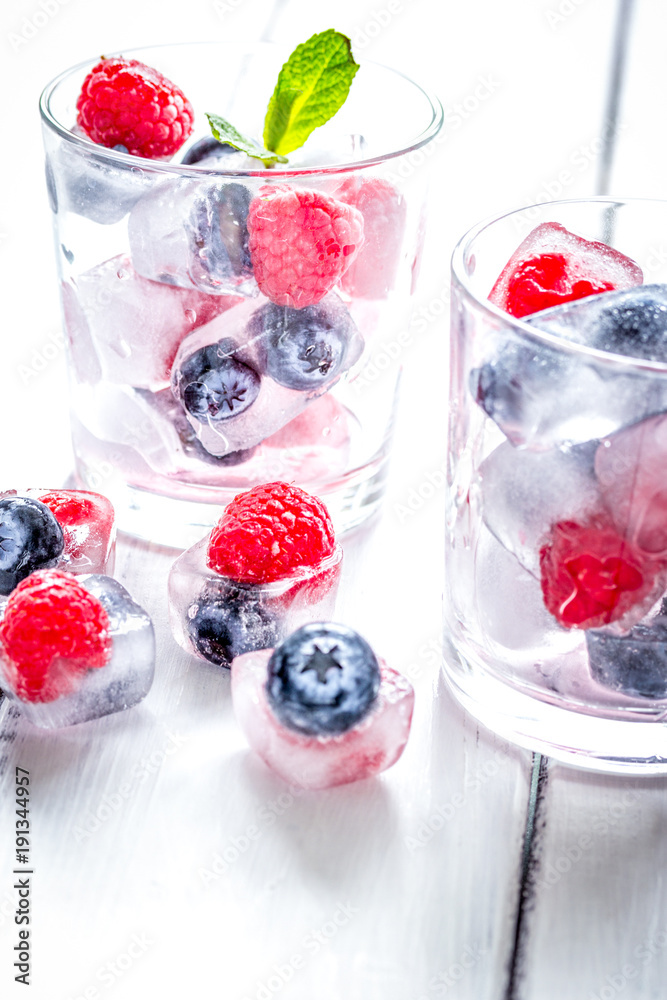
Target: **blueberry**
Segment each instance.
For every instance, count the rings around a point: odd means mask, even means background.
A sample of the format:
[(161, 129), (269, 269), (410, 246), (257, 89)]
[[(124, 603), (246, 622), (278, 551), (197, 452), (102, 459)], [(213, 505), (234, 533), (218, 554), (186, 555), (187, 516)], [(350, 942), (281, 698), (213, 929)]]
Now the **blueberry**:
[(605, 305), (605, 299), (597, 303), (597, 308), (591, 318), (592, 334), (592, 346), (604, 351), (661, 362), (667, 361), (667, 286), (652, 286), (648, 285), (615, 295)]
[(278, 638), (278, 623), (253, 590), (228, 581), (209, 581), (197, 599), (188, 609), (188, 633), (197, 652), (211, 663), (229, 668), (234, 657), (250, 651), (273, 646)]
[(0, 500), (0, 594), (9, 594), (17, 584), (35, 570), (54, 566), (64, 550), (64, 539), (61, 526), (49, 508), (38, 500), (20, 497), (11, 497)]
[(223, 160), (231, 154), (236, 154), (238, 151), (228, 144), (219, 142), (212, 135), (203, 137), (191, 146), (183, 156), (181, 162), (186, 165), (194, 165), (207, 158)]
[(255, 312), (248, 326), (249, 337), (259, 339), (260, 362), (267, 373), (277, 382), (286, 387), (304, 391), (314, 390), (327, 385), (358, 359), (354, 349), (358, 342), (358, 333), (351, 317), (342, 303), (330, 299), (298, 310), (269, 303)]
[(195, 198), (189, 218), (189, 230), (195, 264), (203, 269), (207, 275), (215, 281), (222, 282), (231, 275), (242, 276), (251, 274), (251, 264), (248, 241), (247, 217), (251, 198), (250, 189), (239, 183), (217, 184), (202, 187), (202, 192)]
[(199, 420), (219, 421), (236, 416), (253, 404), (259, 392), (261, 379), (257, 371), (234, 356), (237, 345), (230, 339), (224, 338), (218, 342), (202, 348), (190, 355), (175, 373), (174, 382), (177, 394), (188, 412)]
[(370, 646), (360, 635), (343, 625), (331, 623), (311, 623), (300, 628), (275, 649), (269, 661), (266, 690), (269, 703), (283, 725), (308, 735), (333, 735), (346, 732), (365, 717), (376, 699), (380, 684), (380, 671), (377, 659)]
[(600, 684), (627, 695), (656, 699), (667, 698), (667, 616), (664, 601), (660, 613), (645, 623), (637, 624), (626, 635), (618, 635), (598, 630), (590, 630), (585, 633), (591, 674)]

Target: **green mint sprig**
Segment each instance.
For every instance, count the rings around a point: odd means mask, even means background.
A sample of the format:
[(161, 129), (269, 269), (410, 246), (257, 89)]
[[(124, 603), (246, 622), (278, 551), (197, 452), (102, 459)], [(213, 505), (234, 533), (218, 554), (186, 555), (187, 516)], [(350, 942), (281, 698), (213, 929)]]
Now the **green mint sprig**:
[(214, 138), (261, 160), (267, 166), (287, 162), (286, 155), (303, 145), (315, 128), (324, 124), (333, 117), (345, 102), (353, 79), (359, 67), (352, 56), (350, 39), (333, 28), (312, 36), (297, 47), (283, 66), (268, 106), (264, 124), (263, 138), (264, 146), (238, 132), (229, 122), (217, 115), (207, 114)]

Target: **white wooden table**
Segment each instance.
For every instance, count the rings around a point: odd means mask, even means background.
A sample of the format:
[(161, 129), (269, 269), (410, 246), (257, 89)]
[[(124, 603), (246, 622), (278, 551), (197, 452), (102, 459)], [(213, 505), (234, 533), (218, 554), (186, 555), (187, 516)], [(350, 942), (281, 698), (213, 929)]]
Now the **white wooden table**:
[[(547, 197), (593, 194), (614, 14), (609, 0), (479, 0), (466, 6), (431, 0), (342, 0), (334, 5), (303, 0), (217, 0), (190, 4), (87, 0), (14, 0), (3, 9), (10, 138), (0, 225), (6, 332), (3, 377), (3, 487), (61, 484), (70, 472), (62, 352), (58, 347), (57, 299), (35, 106), (40, 86), (65, 66), (99, 52), (180, 38), (269, 37), (294, 43), (331, 25), (351, 34), (358, 54), (393, 64), (434, 87), (446, 108), (445, 131), (434, 156), (429, 266), (418, 296), (413, 342), (405, 354), (405, 382), (387, 502), (380, 520), (345, 540), (345, 574), (337, 617), (359, 628), (390, 662), (410, 675), (418, 695), (413, 731), (402, 761), (379, 779), (326, 792), (298, 794), (251, 756), (232, 714), (228, 676), (183, 654), (167, 628), (165, 578), (175, 552), (122, 539), (116, 574), (153, 616), (159, 640), (155, 688), (139, 708), (52, 736), (30, 728), (5, 702), (0, 714), (0, 997), (27, 995), (15, 981), (14, 767), (30, 771), (32, 843), (32, 999), (50, 1000), (202, 997), (229, 1000), (425, 1000), (445, 996), (463, 1000), (646, 1000), (667, 996), (667, 898), (662, 884), (667, 858), (665, 782), (579, 773), (509, 746), (464, 715), (446, 691), (440, 673), (448, 261), (455, 239), (479, 217)], [(664, 142), (648, 111), (665, 107), (664, 38), (667, 16), (656, 0), (639, 0), (612, 187), (619, 194), (664, 196)]]

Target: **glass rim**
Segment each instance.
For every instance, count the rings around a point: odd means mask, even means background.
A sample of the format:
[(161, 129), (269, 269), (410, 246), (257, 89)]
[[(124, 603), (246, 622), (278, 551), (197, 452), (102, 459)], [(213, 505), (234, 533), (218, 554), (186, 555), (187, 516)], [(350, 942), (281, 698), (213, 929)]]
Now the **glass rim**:
[(560, 352), (590, 359), (599, 367), (618, 368), (639, 372), (667, 375), (667, 362), (661, 362), (608, 352), (569, 340), (532, 325), (520, 318), (514, 317), (480, 295), (472, 288), (465, 266), (466, 257), (475, 240), (484, 232), (497, 223), (535, 207), (543, 208), (590, 204), (613, 206), (658, 204), (667, 207), (667, 199), (600, 196), (592, 196), (541, 202), (537, 205), (531, 204), (496, 215), (487, 217), (468, 230), (455, 245), (451, 260), (451, 274), (453, 284), (457, 284), (482, 313), (486, 313), (492, 321), (514, 328), (515, 332), (523, 338), (555, 349)]
[[(247, 169), (229, 169), (222, 171), (213, 168), (161, 160), (154, 160), (115, 150), (93, 143), (90, 139), (77, 135), (59, 121), (51, 111), (51, 100), (60, 84), (75, 74), (93, 66), (100, 57), (81, 62), (64, 70), (43, 87), (39, 100), (39, 109), (43, 122), (68, 143), (95, 154), (96, 158), (120, 165), (148, 168), (161, 173), (188, 176), (212, 175), (242, 177), (291, 178), (310, 175), (343, 173), (384, 163), (417, 150), (428, 143), (439, 133), (444, 121), (444, 110), (438, 97), (400, 71), (372, 60), (358, 60), (360, 66), (375, 66), (401, 78), (422, 94), (431, 108), (431, 121), (410, 143), (394, 150), (368, 158), (333, 165)], [(135, 58), (139, 53), (154, 49), (214, 46), (220, 48), (239, 47), (248, 52), (269, 48), (277, 52), (282, 46), (272, 42), (241, 43), (218, 41), (163, 43), (159, 45), (138, 47), (108, 54), (108, 58), (123, 56)]]

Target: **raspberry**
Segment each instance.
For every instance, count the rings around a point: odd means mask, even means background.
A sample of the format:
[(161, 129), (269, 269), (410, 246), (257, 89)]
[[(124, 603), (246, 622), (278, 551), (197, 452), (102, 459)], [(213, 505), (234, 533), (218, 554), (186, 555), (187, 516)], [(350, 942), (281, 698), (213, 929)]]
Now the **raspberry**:
[(582, 525), (569, 521), (561, 521), (552, 526), (548, 543), (542, 546), (540, 553), (541, 586), (545, 605), (551, 614), (566, 628), (594, 628), (619, 620), (632, 608), (644, 601), (654, 588), (657, 571), (657, 564), (649, 560), (611, 528), (597, 525)]
[(91, 594), (70, 574), (54, 570), (38, 570), (19, 584), (9, 597), (0, 627), (0, 644), (6, 660), (4, 665), (16, 695), (24, 701), (48, 702), (72, 692), (88, 669), (105, 666), (111, 655), (108, 615), (99, 600)]
[(251, 202), (248, 215), (249, 246), (254, 273), (259, 288), (273, 303), (298, 309), (318, 303), (337, 283), (353, 261), (363, 243), (363, 217), (357, 209), (317, 191), (292, 189), (284, 184), (273, 187), (265, 186)]
[(517, 318), (545, 309), (602, 292), (628, 288), (643, 283), (642, 271), (634, 261), (604, 243), (589, 241), (569, 231), (559, 224), (549, 222), (537, 226), (519, 246), (503, 269), (489, 296), (489, 300)]
[(406, 222), (406, 202), (394, 186), (387, 181), (379, 178), (366, 178), (362, 180), (353, 176), (345, 180), (336, 191), (336, 197), (359, 210), (363, 216), (364, 230), (364, 245), (355, 261), (343, 277), (341, 286), (349, 295), (372, 299), (386, 298), (389, 292), (394, 286), (403, 247), (403, 241)]
[(207, 557), (208, 566), (214, 571), (239, 582), (265, 583), (291, 576), (300, 570), (314, 567), (334, 553), (335, 547), (334, 531), (328, 512), (320, 500), (299, 488), (279, 481), (255, 487), (238, 495), (230, 502), (210, 536)]
[(183, 92), (157, 70), (136, 60), (128, 60), (118, 57), (103, 60), (93, 68), (84, 81), (77, 103), (77, 122), (91, 140), (107, 147), (122, 145), (132, 154), (153, 159), (163, 159), (171, 156), (177, 151), (192, 132), (194, 111)]
[(38, 499), (51, 510), (62, 527), (81, 523), (95, 516), (97, 510), (96, 499), (105, 500), (101, 495), (91, 493), (89, 497), (85, 491), (56, 490), (40, 495)]

